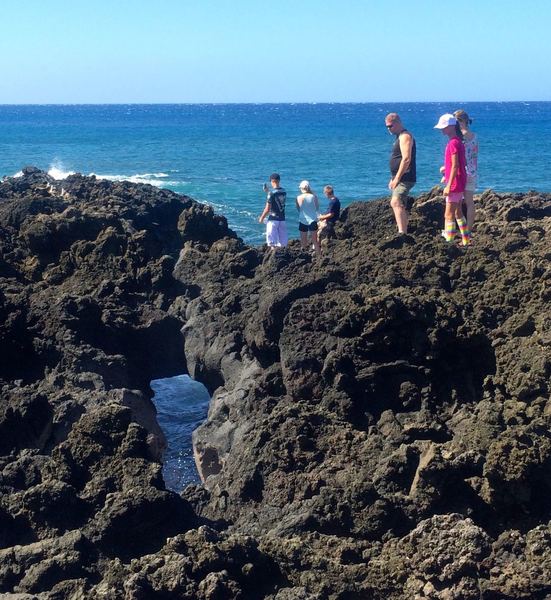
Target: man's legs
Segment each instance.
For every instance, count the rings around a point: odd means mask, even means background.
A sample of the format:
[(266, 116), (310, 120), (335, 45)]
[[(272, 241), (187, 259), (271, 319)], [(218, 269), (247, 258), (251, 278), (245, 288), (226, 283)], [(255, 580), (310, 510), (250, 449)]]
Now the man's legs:
[(279, 237), (277, 227), (277, 221), (270, 221), (270, 220), (266, 222), (266, 242), (268, 246), (273, 248), (279, 246)]
[(414, 184), (408, 182), (404, 183), (400, 182), (395, 188), (392, 193), (391, 204), (399, 233), (407, 233), (409, 218), (409, 214), (406, 207), (408, 194)]
[(404, 203), (401, 197), (393, 195), (391, 199), (391, 204), (399, 233), (407, 233), (407, 231), (409, 216)]

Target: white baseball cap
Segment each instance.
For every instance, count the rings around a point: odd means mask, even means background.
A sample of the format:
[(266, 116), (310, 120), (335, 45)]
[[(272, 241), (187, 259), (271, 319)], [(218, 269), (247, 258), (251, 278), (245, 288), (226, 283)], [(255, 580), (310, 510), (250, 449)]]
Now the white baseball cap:
[(302, 180), (299, 185), (299, 189), (302, 191), (307, 191), (310, 189), (310, 185), (308, 180)]
[(456, 125), (457, 121), (457, 120), (452, 114), (448, 113), (446, 113), (440, 117), (438, 123), (433, 127), (436, 129), (443, 129), (451, 125)]

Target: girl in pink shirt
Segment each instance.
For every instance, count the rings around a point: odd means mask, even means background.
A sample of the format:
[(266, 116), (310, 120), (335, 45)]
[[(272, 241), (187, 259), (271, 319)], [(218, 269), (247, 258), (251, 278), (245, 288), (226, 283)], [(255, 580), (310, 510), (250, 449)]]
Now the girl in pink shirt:
[(434, 128), (441, 130), (443, 134), (448, 136), (449, 140), (445, 149), (444, 180), (446, 184), (443, 192), (446, 197), (445, 224), (444, 236), (447, 242), (453, 241), (456, 233), (456, 221), (461, 234), (462, 242), (464, 246), (470, 245), (470, 233), (466, 220), (463, 215), (461, 206), (467, 179), (466, 168), (465, 150), (462, 140), (461, 130), (455, 117), (451, 114), (443, 114)]

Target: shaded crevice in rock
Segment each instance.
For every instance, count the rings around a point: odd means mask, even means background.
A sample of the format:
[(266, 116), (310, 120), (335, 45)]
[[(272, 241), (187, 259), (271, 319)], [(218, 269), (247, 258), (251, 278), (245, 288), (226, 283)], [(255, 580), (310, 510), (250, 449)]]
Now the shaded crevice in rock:
[(330, 283), (343, 283), (343, 272), (333, 271), (326, 276), (323, 276), (297, 288), (283, 291), (279, 290), (269, 290), (261, 301), (259, 307), (256, 325), (251, 325), (245, 331), (245, 337), (255, 357), (264, 368), (271, 364), (279, 361), (279, 338), (283, 329), (283, 323), (293, 304), (302, 299), (314, 296), (325, 290)]
[[(487, 377), (495, 375), (496, 371), (496, 358), (491, 341), (487, 336), (476, 334), (469, 337), (456, 337), (439, 340), (439, 349), (438, 356), (434, 356), (429, 363), (430, 368), (434, 374), (439, 373), (439, 385), (434, 386), (436, 395), (444, 401), (458, 401), (475, 403), (480, 401), (484, 394), (484, 382)], [(438, 378), (432, 376), (433, 380)]]
[(46, 442), (52, 429), (53, 411), (46, 398), (40, 395), (30, 398), (14, 394), (10, 398), (6, 398), (0, 407), (0, 454), (6, 454), (26, 448), (42, 449)]
[(55, 365), (62, 354), (49, 344), (38, 344), (33, 334), (34, 323), (24, 304), (25, 300), (19, 296), (6, 302), (0, 298), (0, 318), (4, 322), (0, 336), (0, 379), (17, 381), (24, 385), (32, 384), (42, 378), (46, 368)]

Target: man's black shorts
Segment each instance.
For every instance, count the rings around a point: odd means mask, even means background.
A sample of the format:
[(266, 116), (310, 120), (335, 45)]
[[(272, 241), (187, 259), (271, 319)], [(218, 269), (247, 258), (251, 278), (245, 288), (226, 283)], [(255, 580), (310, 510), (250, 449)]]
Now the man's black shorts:
[(306, 225), (300, 222), (299, 223), (299, 232), (317, 231), (318, 227), (316, 221), (313, 221), (310, 225)]

